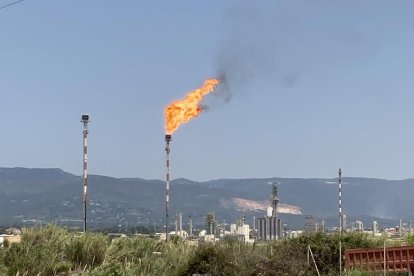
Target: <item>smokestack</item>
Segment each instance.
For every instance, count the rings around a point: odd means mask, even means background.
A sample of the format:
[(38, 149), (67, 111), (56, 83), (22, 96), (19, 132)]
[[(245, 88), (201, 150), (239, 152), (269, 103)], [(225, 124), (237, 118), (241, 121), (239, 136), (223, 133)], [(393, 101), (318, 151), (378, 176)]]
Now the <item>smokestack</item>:
[(254, 215), (253, 218), (253, 231), (256, 232), (256, 219)]
[(179, 215), (179, 235), (182, 236), (182, 212), (180, 212)]
[(189, 219), (189, 237), (192, 237), (193, 233), (193, 229), (192, 218), (190, 214)]
[(172, 139), (172, 137), (170, 134), (166, 134), (165, 136), (166, 146), (165, 150), (166, 152), (166, 197), (165, 201), (166, 221), (166, 241), (168, 241), (168, 236), (169, 226), (168, 222), (169, 212), (169, 199), (170, 179), (170, 166), (169, 162), (170, 150), (170, 143)]
[(81, 122), (82, 122), (84, 126), (83, 135), (83, 175), (82, 179), (83, 185), (83, 231), (86, 232), (87, 228), (87, 144), (88, 130), (89, 116), (88, 114), (84, 114), (81, 118)]
[(178, 214), (176, 214), (175, 219), (175, 234), (178, 235)]

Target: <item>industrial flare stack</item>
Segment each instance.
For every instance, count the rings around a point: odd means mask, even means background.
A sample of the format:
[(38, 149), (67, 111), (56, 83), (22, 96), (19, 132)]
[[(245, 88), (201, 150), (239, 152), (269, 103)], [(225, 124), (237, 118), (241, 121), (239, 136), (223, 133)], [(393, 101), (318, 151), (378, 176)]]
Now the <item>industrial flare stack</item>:
[(165, 200), (166, 224), (166, 240), (168, 241), (169, 226), (168, 222), (169, 212), (169, 200), (170, 180), (170, 158), (169, 160), (170, 152), (170, 143), (172, 139), (172, 137), (169, 133), (165, 135), (166, 147), (165, 149), (166, 153), (166, 196)]
[(170, 177), (169, 173), (170, 167), (169, 161), (170, 147), (170, 143), (172, 139), (172, 133), (181, 125), (197, 117), (203, 110), (201, 103), (204, 97), (215, 89), (219, 82), (217, 79), (206, 79), (202, 86), (187, 93), (185, 97), (179, 100), (174, 101), (165, 107), (164, 111), (165, 121), (166, 161), (166, 199), (165, 203), (166, 217), (166, 240), (168, 240), (168, 234), (169, 226), (168, 222), (169, 214), (169, 201)]
[(88, 130), (89, 116), (88, 114), (84, 114), (81, 118), (81, 122), (82, 122), (84, 126), (83, 133), (83, 175), (82, 179), (83, 189), (83, 231), (86, 232), (87, 228), (87, 146)]

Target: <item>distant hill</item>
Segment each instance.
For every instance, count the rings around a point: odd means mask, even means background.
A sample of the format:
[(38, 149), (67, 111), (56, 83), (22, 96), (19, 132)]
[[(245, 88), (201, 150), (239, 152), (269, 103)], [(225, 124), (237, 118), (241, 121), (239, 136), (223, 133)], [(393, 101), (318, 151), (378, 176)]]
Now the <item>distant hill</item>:
[[(247, 222), (252, 222), (254, 217), (263, 216), (270, 197), (271, 186), (267, 183), (274, 181), (279, 181), (280, 210), (288, 214), (282, 214), (283, 220), (292, 227), (302, 227), (305, 223), (303, 215), (311, 214), (318, 220), (325, 219), (328, 225), (337, 225), (338, 187), (336, 179), (265, 178), (259, 179), (222, 179), (200, 182), (183, 179), (173, 180), (171, 184), (171, 198), (170, 221), (174, 221), (174, 215), (178, 212), (182, 212), (186, 222), (190, 214), (195, 223), (203, 224), (205, 215), (209, 212), (214, 212), (220, 221), (232, 222), (244, 215)], [(0, 224), (15, 224), (20, 223), (29, 224), (54, 221), (71, 225), (81, 225), (80, 221), (82, 209), (81, 201), (81, 177), (56, 169), (0, 168)], [(92, 225), (101, 226), (146, 224), (151, 225), (163, 225), (165, 213), (165, 183), (160, 180), (148, 180), (137, 178), (115, 178), (91, 174), (89, 178), (89, 204), (88, 217)], [(343, 206), (349, 222), (359, 218), (368, 224), (373, 219), (392, 225), (396, 219), (402, 218), (408, 220), (412, 218), (414, 180), (389, 180), (365, 178), (344, 178), (343, 197)]]

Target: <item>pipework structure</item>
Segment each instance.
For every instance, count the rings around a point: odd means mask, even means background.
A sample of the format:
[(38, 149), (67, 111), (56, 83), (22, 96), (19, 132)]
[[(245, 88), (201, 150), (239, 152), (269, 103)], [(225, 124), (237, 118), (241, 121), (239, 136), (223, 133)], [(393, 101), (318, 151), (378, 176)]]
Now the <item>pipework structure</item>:
[(88, 134), (88, 130), (89, 116), (88, 114), (84, 114), (81, 118), (81, 122), (82, 122), (84, 127), (83, 130), (83, 174), (82, 178), (83, 190), (83, 231), (86, 232), (87, 228), (87, 150), (88, 142), (87, 144)]
[(170, 143), (172, 139), (172, 137), (169, 133), (165, 135), (166, 147), (165, 149), (166, 153), (166, 187), (165, 210), (166, 220), (165, 218), (166, 226), (165, 224), (166, 241), (168, 241), (169, 221), (168, 223), (169, 213), (169, 200), (170, 180)]

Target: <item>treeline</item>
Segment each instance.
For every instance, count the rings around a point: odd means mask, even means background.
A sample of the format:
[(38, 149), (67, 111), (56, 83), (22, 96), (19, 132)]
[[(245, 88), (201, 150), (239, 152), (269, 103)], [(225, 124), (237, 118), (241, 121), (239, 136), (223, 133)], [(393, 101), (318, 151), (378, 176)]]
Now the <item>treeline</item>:
[[(22, 243), (7, 245), (0, 249), (0, 275), (90, 275), (94, 276), (119, 275), (190, 275), (197, 274), (220, 275), (317, 275), (314, 264), (308, 265), (307, 254), (307, 247), (311, 248), (321, 275), (339, 275), (339, 236), (334, 236), (318, 233), (297, 238), (275, 242), (262, 244), (247, 245), (230, 240), (225, 240), (214, 245), (208, 245), (192, 246), (181, 240), (177, 236), (173, 236), (169, 242), (161, 241), (149, 238), (139, 237), (118, 238), (111, 241), (106, 235), (99, 233), (92, 233), (82, 234), (70, 232), (63, 228), (52, 225), (44, 227), (22, 229)], [(361, 233), (345, 234), (342, 238), (343, 248), (367, 248), (381, 246), (383, 241), (373, 239)], [(366, 275), (361, 272), (352, 272), (348, 275)]]

